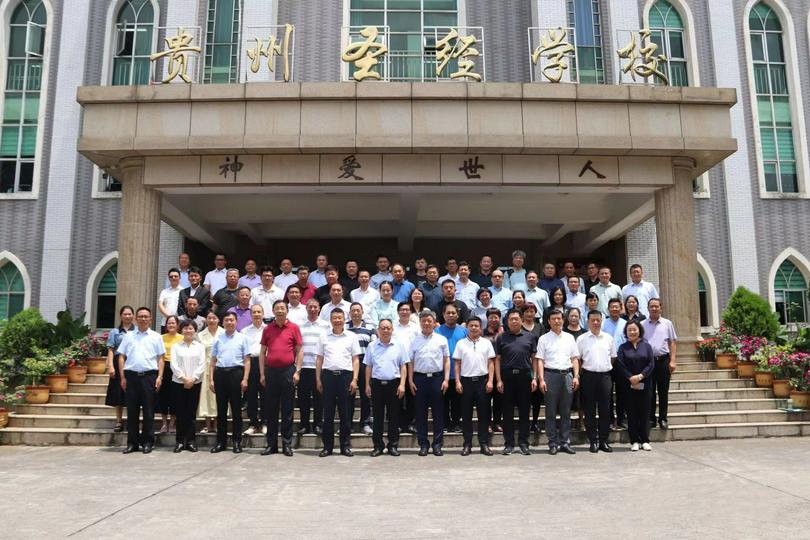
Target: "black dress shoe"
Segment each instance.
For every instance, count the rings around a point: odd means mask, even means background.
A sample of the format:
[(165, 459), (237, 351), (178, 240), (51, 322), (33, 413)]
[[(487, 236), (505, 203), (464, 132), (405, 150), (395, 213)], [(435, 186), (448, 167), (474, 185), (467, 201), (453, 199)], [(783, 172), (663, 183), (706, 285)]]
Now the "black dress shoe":
[(152, 452), (153, 448), (153, 444), (148, 443), (143, 446), (143, 451), (142, 449), (143, 454), (149, 454)]
[(388, 454), (391, 456), (397, 457), (401, 455), (399, 451), (397, 446), (389, 446), (388, 449)]
[(266, 446), (260, 455), (265, 456), (275, 454), (279, 453), (278, 452), (278, 447)]
[(428, 452), (428, 448), (426, 447), (421, 447), (418, 453), (418, 456), (422, 457), (427, 456)]
[(433, 449), (433, 455), (439, 457), (443, 456), (444, 455), (441, 447), (439, 446), (434, 446)]
[(659, 422), (659, 427), (664, 430), (668, 429), (668, 423), (666, 420), (662, 420), (660, 421)]
[(318, 455), (318, 457), (324, 458), (323, 457), (331, 456), (333, 453), (333, 451), (332, 450), (323, 449)]
[(198, 450), (194, 443), (188, 443), (183, 447), (188, 451), (194, 453), (198, 452)]
[(407, 432), (415, 435), (416, 433), (417, 435), (417, 429), (416, 431), (415, 425), (409, 425), (406, 429)]
[(122, 454), (127, 454), (135, 452), (139, 450), (139, 448), (137, 445), (129, 444), (125, 449)]
[(346, 457), (353, 457), (354, 455), (352, 449), (347, 447), (347, 448), (342, 448), (340, 454)]
[(627, 424), (626, 420), (622, 419), (617, 422), (617, 426), (618, 428), (627, 429)]
[(656, 426), (656, 421), (654, 420), (650, 420), (650, 428), (655, 428)]
[(595, 442), (591, 442), (590, 444), (589, 451), (592, 453), (597, 453), (599, 448), (599, 445)]
[(462, 456), (469, 456), (471, 452), (471, 447), (466, 445), (464, 446), (463, 447), (461, 453)]
[(614, 452), (611, 446), (606, 442), (600, 442), (598, 448), (600, 451), (608, 453)]
[(184, 448), (184, 444), (180, 443), (177, 443), (173, 451), (173, 453), (180, 453)]
[(241, 442), (234, 442), (233, 445), (233, 453), (236, 454), (242, 453), (243, 450)]
[(567, 454), (574, 455), (577, 453), (567, 444), (560, 446), (560, 450)]
[(513, 446), (505, 446), (502, 452), (502, 455), (508, 455), (512, 454), (514, 450)]
[(226, 450), (226, 446), (221, 444), (217, 444), (210, 449), (210, 453), (218, 453), (223, 451)]
[(484, 455), (488, 456), (492, 456), (494, 454), (491, 450), (488, 445), (481, 445), (480, 448), (479, 452)]
[(294, 455), (292, 447), (288, 445), (284, 445), (282, 449), (282, 451), (283, 455), (287, 457), (291, 457)]
[(378, 457), (383, 454), (383, 450), (381, 449), (376, 448), (370, 453), (370, 457)]
[(549, 446), (548, 453), (551, 455), (556, 455), (558, 452), (558, 447), (556, 446), (551, 446), (550, 448)]
[(520, 453), (523, 455), (531, 455), (531, 452), (527, 444), (520, 444), (519, 447)]

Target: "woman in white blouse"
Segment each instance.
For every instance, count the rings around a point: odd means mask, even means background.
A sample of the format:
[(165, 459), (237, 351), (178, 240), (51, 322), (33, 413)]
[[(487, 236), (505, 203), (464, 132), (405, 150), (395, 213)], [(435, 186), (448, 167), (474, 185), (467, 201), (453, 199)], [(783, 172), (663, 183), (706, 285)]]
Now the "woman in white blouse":
[(185, 449), (192, 452), (196, 452), (195, 440), (196, 414), (200, 399), (201, 383), (206, 368), (206, 355), (205, 346), (195, 339), (196, 327), (192, 321), (183, 321), (180, 325), (180, 332), (184, 340), (172, 346), (171, 354), (172, 388), (174, 395), (176, 418), (176, 445), (173, 453), (178, 453)]
[[(220, 334), (224, 333), (224, 329), (219, 326), (219, 318), (212, 310), (206, 317), (206, 328), (201, 331), (197, 336), (197, 340), (204, 345), (206, 353), (206, 368), (203, 381), (210, 381), (210, 360), (213, 343)], [(201, 392), (199, 408), (197, 414), (201, 417), (205, 418), (206, 424), (201, 431), (201, 433), (215, 432), (215, 420), (217, 415), (216, 400), (215, 395), (211, 390), (209, 384), (204, 384)]]

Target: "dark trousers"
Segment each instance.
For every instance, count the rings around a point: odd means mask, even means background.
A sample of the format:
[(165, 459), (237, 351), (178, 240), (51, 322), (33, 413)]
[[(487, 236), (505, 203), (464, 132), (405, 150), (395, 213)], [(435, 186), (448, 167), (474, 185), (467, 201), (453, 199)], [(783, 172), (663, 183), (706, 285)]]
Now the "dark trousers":
[(241, 366), (229, 368), (215, 368), (214, 375), (214, 380), (217, 409), (217, 444), (224, 446), (227, 442), (227, 428), (228, 408), (230, 404), (232, 420), (232, 440), (239, 443), (242, 439), (241, 388), (241, 383), (245, 369)]
[(444, 422), (446, 427), (453, 428), (460, 425), (462, 416), (461, 403), (461, 396), (456, 392), (455, 387), (456, 379), (450, 379), (449, 382), (448, 388), (444, 395)]
[(616, 368), (611, 369), (612, 382), (615, 388), (615, 407), (614, 404), (614, 397), (611, 393), (610, 414), (611, 420), (615, 419), (617, 423), (623, 422), (626, 418), (626, 411), (627, 407), (626, 403), (629, 386), (628, 381), (620, 374)]
[(353, 398), (348, 391), (352, 378), (352, 371), (347, 370), (337, 371), (324, 371), (320, 372), (323, 389), (323, 419), (322, 438), (324, 449), (331, 452), (334, 447), (334, 424), (335, 410), (337, 409), (340, 422), (340, 450), (350, 448), (351, 419), (349, 415), (349, 400)]
[(371, 378), (371, 405), (373, 413), (373, 438), (374, 448), (380, 450), (384, 448), (383, 440), (384, 422), (387, 411), (388, 417), (388, 448), (397, 447), (399, 440), (399, 415), (401, 407), (401, 400), (397, 396), (397, 389), (400, 383), (400, 378), (387, 381)]
[(649, 417), (652, 422), (656, 421), (656, 393), (658, 404), (658, 421), (666, 421), (668, 409), (668, 396), (671, 374), (669, 368), (669, 363), (670, 359), (669, 354), (655, 357), (655, 367), (651, 378), (645, 382), (651, 386), (650, 399), (650, 406)]
[(176, 414), (175, 405), (174, 407), (171, 374), (171, 369), (168, 362), (165, 367), (165, 384), (161, 384), (161, 388), (156, 393), (156, 402), (155, 411), (163, 415)]
[(257, 428), (266, 423), (266, 418), (264, 397), (265, 393), (262, 390), (260, 383), (260, 372), (257, 357), (251, 357), (249, 378), (246, 396), (247, 404), (247, 411), (250, 424), (249, 425)]
[(501, 393), (494, 390), (491, 394), (492, 403), (491, 410), (492, 425), (502, 425), (502, 401), (503, 397)]
[(425, 374), (413, 373), (414, 383), (417, 389), (414, 398), (415, 417), (417, 433), (417, 438), (420, 448), (429, 447), (428, 436), (428, 407), (430, 408), (433, 420), (433, 447), (441, 447), (443, 443), (444, 415), (444, 403), (441, 388), (443, 377), (443, 372), (438, 372), (429, 377)]
[(501, 369), (501, 375), (504, 389), (502, 405), (503, 425), (503, 431), (505, 446), (514, 446), (515, 437), (514, 409), (517, 405), (519, 422), (518, 427), (518, 443), (522, 445), (528, 445), (529, 431), (530, 431), (529, 414), (531, 395), (531, 370), (524, 370)]
[[(322, 417), (323, 409), (321, 401), (321, 394), (317, 392), (315, 370), (314, 368), (305, 368), (300, 371), (300, 377), (297, 392), (297, 402), (300, 414), (300, 426), (311, 429), (322, 424)], [(310, 423), (310, 411), (311, 407), (313, 412), (313, 424)]]
[(627, 401), (627, 416), (629, 437), (631, 443), (642, 443), (649, 442), (649, 413), (651, 401), (649, 396), (651, 391), (647, 381), (643, 381), (645, 388), (641, 390), (634, 390), (628, 386)]
[(283, 446), (292, 446), (293, 409), (295, 386), (293, 382), (293, 375), (295, 371), (295, 364), (280, 368), (265, 367), (265, 383), (263, 411), (267, 427), (267, 446), (277, 449), (278, 443), (279, 421), (279, 411), (281, 415), (281, 436)]
[[(144, 372), (140, 374), (132, 371), (125, 370), (124, 374), (127, 382), (126, 392), (128, 445), (138, 446), (144, 444), (154, 444), (155, 440), (154, 431), (154, 419), (156, 395), (155, 386), (158, 370)], [(143, 416), (142, 429), (139, 437), (139, 417), (142, 411)]]
[(400, 418), (399, 416), (401, 430), (406, 431), (415, 420), (415, 396), (407, 389), (404, 397), (401, 402)]
[(531, 409), (532, 417), (531, 415), (532, 422), (537, 422), (539, 418), (539, 414), (543, 403), (543, 396), (542, 392), (538, 391), (531, 394)]
[[(361, 362), (359, 368), (358, 392), (360, 395), (360, 425), (367, 424), (370, 422), (370, 416), (372, 415), (371, 400), (366, 395), (365, 391), (366, 387), (365, 380), (365, 373), (366, 365)], [(356, 407), (356, 399), (353, 397), (350, 401), (349, 419), (353, 420)]]
[(195, 444), (196, 420), (196, 415), (199, 403), (202, 383), (195, 384), (189, 389), (184, 388), (182, 383), (171, 382), (176, 418), (176, 444)]
[(487, 375), (476, 377), (461, 377), (462, 393), (460, 397), (461, 405), (462, 426), (464, 446), (472, 446), (473, 424), (473, 406), (475, 405), (478, 418), (478, 443), (482, 446), (488, 444), (489, 437), (488, 430), (490, 411), (489, 401), (491, 397), (486, 393)]
[[(581, 369), (580, 374), (580, 392), (585, 415), (585, 425), (588, 438), (590, 443), (607, 442), (610, 431), (611, 418), (610, 413), (610, 398), (612, 390), (612, 378), (610, 372), (594, 372)], [(597, 424), (597, 410), (598, 412), (598, 427)]]

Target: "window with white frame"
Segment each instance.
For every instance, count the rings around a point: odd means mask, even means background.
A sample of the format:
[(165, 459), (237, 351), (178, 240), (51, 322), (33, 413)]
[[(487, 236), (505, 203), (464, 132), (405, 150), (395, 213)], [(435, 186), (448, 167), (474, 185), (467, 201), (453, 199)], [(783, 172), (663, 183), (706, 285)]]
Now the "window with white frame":
[(574, 28), (577, 53), (576, 62), (572, 62), (572, 75), (577, 76), (579, 83), (590, 84), (605, 84), (605, 78), (602, 39), (600, 4), (599, 0), (567, 0), (567, 18), (568, 26)]
[(41, 0), (22, 0), (13, 10), (3, 39), (7, 39), (6, 79), (3, 96), (2, 125), (0, 133), (0, 194), (33, 192), (35, 155), (43, 73), (43, 63), (45, 51), (45, 35), (47, 28), (47, 16), (46, 9)]
[(111, 85), (142, 85), (149, 84), (151, 67), (150, 56), (152, 52), (154, 28), (154, 10), (151, 0), (125, 0), (117, 13), (114, 37), (114, 53)]
[(762, 165), (765, 182), (765, 191), (769, 192), (798, 193), (798, 176), (786, 62), (783, 44), (783, 35), (782, 26), (774, 10), (761, 1), (752, 8), (748, 18), (756, 100), (756, 114), (760, 136)]
[(238, 81), (238, 72), (240, 44), (241, 0), (208, 0), (205, 53), (205, 63), (203, 77), (203, 83), (234, 83)]
[(805, 277), (794, 263), (787, 259), (782, 262), (777, 270), (774, 280), (774, 296), (776, 311), (782, 324), (808, 322), (808, 285)]
[[(689, 86), (689, 81), (686, 55), (685, 30), (681, 16), (674, 6), (665, 0), (658, 0), (650, 8), (648, 25), (651, 32), (651, 39), (658, 47), (658, 51), (665, 55), (668, 61), (663, 64), (670, 86)], [(664, 84), (660, 79), (654, 78), (656, 84)]]
[(18, 268), (11, 262), (5, 262), (0, 268), (0, 320), (4, 320), (9, 319), (24, 309), (25, 286), (22, 275)]

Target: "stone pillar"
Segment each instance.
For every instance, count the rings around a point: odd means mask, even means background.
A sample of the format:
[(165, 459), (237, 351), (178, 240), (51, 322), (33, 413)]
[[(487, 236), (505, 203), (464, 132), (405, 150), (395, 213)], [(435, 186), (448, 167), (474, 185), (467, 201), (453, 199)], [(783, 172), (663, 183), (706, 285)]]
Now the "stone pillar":
[(136, 309), (142, 305), (154, 310), (157, 302), (157, 271), (159, 252), (161, 207), (162, 194), (143, 185), (143, 158), (126, 158), (120, 162), (118, 177), (122, 184), (122, 214), (119, 231), (119, 249), (117, 295), (117, 310), (123, 305), (130, 305)]
[(674, 186), (655, 191), (655, 199), (659, 276), (659, 292), (663, 302), (663, 314), (673, 322), (679, 337), (678, 357), (693, 356), (695, 352), (693, 344), (699, 337), (699, 312), (697, 288), (697, 271), (694, 208), (692, 181), (695, 176), (694, 169), (694, 161), (690, 158), (672, 158)]

